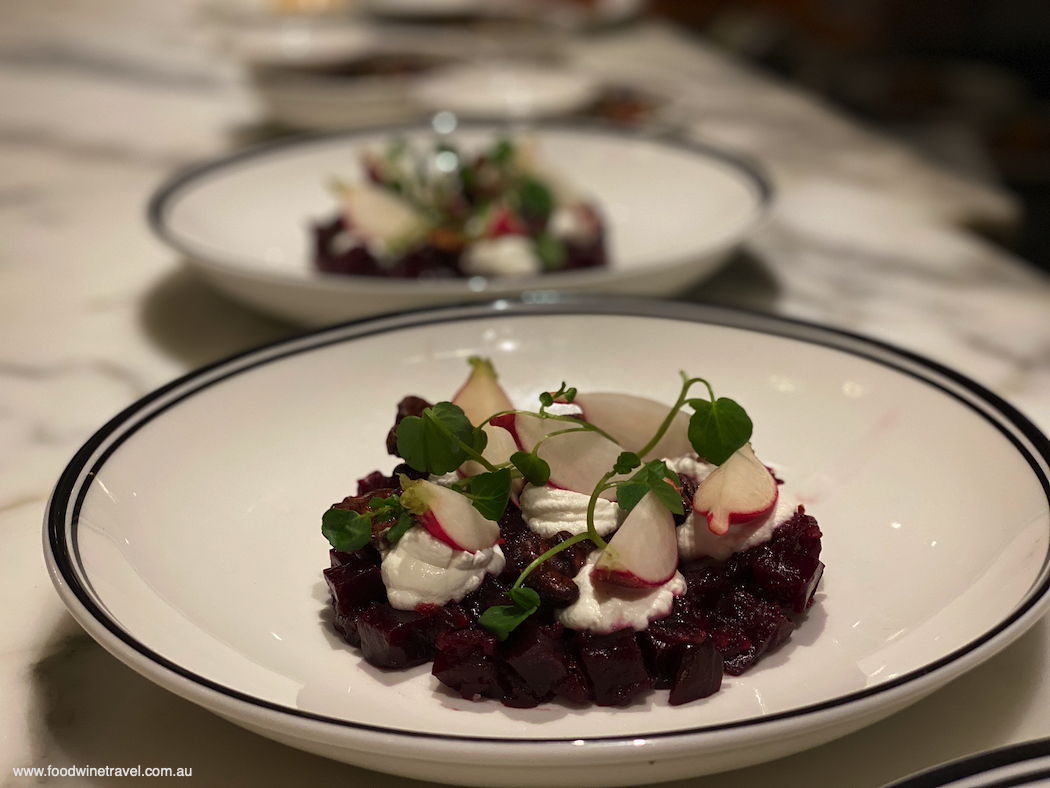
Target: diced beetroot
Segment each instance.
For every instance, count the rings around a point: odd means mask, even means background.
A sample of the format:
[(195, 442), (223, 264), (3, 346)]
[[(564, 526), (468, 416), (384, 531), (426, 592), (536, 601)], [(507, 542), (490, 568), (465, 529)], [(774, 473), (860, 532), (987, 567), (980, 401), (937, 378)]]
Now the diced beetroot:
[(532, 708), (552, 698), (554, 694), (538, 695), (521, 676), (504, 662), (497, 662), (497, 681), (483, 694), (498, 700), (505, 705), (514, 708)]
[(415, 610), (428, 617), (428, 624), (426, 637), (429, 642), (435, 644), (443, 634), (466, 628), (473, 623), (473, 618), (456, 603), (450, 603), (444, 606), (425, 604), (418, 605)]
[(354, 559), (355, 555), (354, 553), (349, 553), (336, 550), (334, 548), (329, 550), (330, 560), (330, 566), (335, 567), (340, 566)]
[(794, 627), (794, 623), (777, 604), (759, 598), (743, 590), (738, 590), (720, 603), (714, 614), (721, 625), (719, 629), (730, 638), (730, 647), (724, 649), (717, 636), (714, 644), (719, 647), (725, 661), (725, 671), (732, 675), (740, 675), (764, 654), (780, 645), (787, 638)]
[(821, 550), (821, 540), (822, 534), (814, 517), (805, 514), (804, 507), (799, 506), (792, 518), (778, 527), (771, 542), (781, 545), (786, 551), (805, 554), (813, 558), (819, 558)]
[(530, 532), (523, 518), (520, 508), (512, 503), (509, 503), (505, 511), (499, 522), (502, 537), (509, 542), (514, 542), (522, 538)]
[(720, 689), (724, 669), (722, 656), (709, 639), (701, 643), (692, 643), (684, 644), (680, 654), (679, 666), (670, 690), (669, 701), (670, 705), (681, 705), (711, 695)]
[(380, 568), (373, 565), (354, 562), (326, 569), (323, 574), (331, 592), (335, 611), (341, 614), (355, 609), (359, 609), (373, 602), (386, 600), (386, 591), (382, 581)]
[(494, 658), (496, 639), (488, 633), (476, 628), (467, 628), (443, 633), (437, 639), (438, 654), (435, 658), (432, 674), (466, 699), (474, 700), (490, 689), (496, 680), (497, 670)]
[(694, 644), (698, 645), (704, 643), (707, 639), (706, 633), (695, 626), (682, 622), (664, 619), (652, 622), (646, 631), (638, 633), (638, 639), (648, 672), (656, 689), (668, 689), (674, 684), (686, 646)]
[[(526, 564), (568, 536), (540, 537), (528, 530), (515, 503), (508, 504), (500, 523), (507, 569), (498, 577), (486, 574), (480, 587), (457, 603), (419, 606), (415, 611), (395, 611), (386, 602), (379, 569), (380, 553), (371, 545), (353, 553), (330, 551), (331, 568), (324, 572), (332, 591), (336, 628), (351, 644), (360, 645), (366, 660), (383, 667), (407, 667), (434, 659), (433, 675), (465, 698), (490, 697), (512, 707), (527, 708), (557, 697), (574, 704), (625, 705), (652, 686), (670, 690), (671, 705), (685, 704), (719, 690), (723, 672), (737, 676), (790, 636), (796, 615), (805, 612), (822, 577), (820, 528), (802, 508), (775, 530), (768, 542), (719, 561), (704, 559), (681, 567), (688, 591), (675, 599), (671, 614), (639, 634), (629, 629), (606, 635), (566, 630), (554, 621), (554, 612), (570, 598), (560, 586), (571, 582), (592, 546), (584, 541), (561, 553), (531, 574), (528, 584), (540, 593), (542, 607), (502, 643), (476, 626), (479, 615), (489, 607), (512, 604), (506, 592)], [(400, 484), (387, 486), (399, 473), (420, 474), (402, 463), (389, 478), (377, 472), (362, 479), (359, 493), (336, 506), (354, 511), (366, 511), (370, 498), (400, 493)], [(399, 418), (426, 403), (406, 400), (399, 411)], [(373, 543), (387, 546), (374, 532)]]
[(360, 642), (357, 630), (357, 621), (363, 611), (374, 604), (386, 601), (386, 591), (381, 578), (378, 554), (372, 559), (373, 548), (367, 547), (352, 553), (330, 550), (331, 567), (322, 572), (329, 588), (335, 616), (333, 626), (351, 646), (359, 647)]
[(571, 703), (582, 705), (594, 701), (594, 695), (586, 676), (577, 658), (570, 650), (566, 649), (565, 656), (566, 676), (554, 688), (555, 695)]
[(547, 696), (569, 674), (561, 641), (563, 627), (559, 624), (542, 625), (531, 620), (516, 629), (501, 650), (502, 659), (524, 680), (532, 695), (539, 697)]
[(503, 585), (492, 574), (486, 574), (478, 589), (464, 597), (459, 603), (462, 609), (475, 620), (480, 616), (483, 611), (493, 606), (503, 606), (513, 604), (506, 594), (507, 586)]
[(399, 481), (396, 475), (392, 476), (386, 476), (377, 470), (358, 480), (357, 485), (357, 496), (365, 496), (377, 490), (384, 489), (395, 488), (399, 488)]
[(753, 568), (756, 585), (763, 591), (765, 595), (796, 613), (803, 613), (811, 600), (822, 573), (823, 565), (819, 560), (806, 554), (785, 554), (770, 550), (758, 556), (753, 563)]
[(729, 579), (722, 564), (709, 563), (687, 567), (682, 571), (687, 583), (687, 590), (684, 596), (687, 601), (700, 610), (712, 609), (724, 595), (729, 585)]
[(360, 639), (362, 654), (371, 664), (386, 668), (405, 668), (430, 661), (435, 656), (435, 649), (427, 638), (427, 631), (430, 624), (429, 617), (414, 611), (397, 610), (386, 604), (380, 604), (365, 611), (358, 619), (358, 635)]
[(596, 634), (588, 632), (577, 632), (576, 637), (581, 663), (593, 689), (595, 703), (602, 706), (624, 706), (652, 686), (634, 630), (626, 629), (608, 634)]

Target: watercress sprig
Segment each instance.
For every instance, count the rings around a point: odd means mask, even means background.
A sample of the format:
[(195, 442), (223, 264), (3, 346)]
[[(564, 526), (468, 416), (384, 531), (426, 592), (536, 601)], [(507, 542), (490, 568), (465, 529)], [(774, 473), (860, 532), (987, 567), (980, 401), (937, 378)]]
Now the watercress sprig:
[(482, 456), (488, 438), (483, 430), (472, 425), (461, 408), (449, 402), (440, 402), (423, 410), (420, 416), (407, 416), (401, 421), (396, 430), (397, 448), (400, 455), (415, 470), (441, 475), (454, 471), (470, 458), (477, 461), (491, 473), (499, 469)]
[(415, 520), (411, 514), (402, 504), (398, 496), (381, 497), (377, 496), (370, 499), (367, 512), (357, 512), (335, 507), (328, 509), (322, 517), (322, 532), (334, 549), (344, 552), (353, 552), (362, 548), (369, 543), (373, 530), (373, 522), (381, 522), (390, 521), (394, 523), (385, 531), (385, 538), (392, 544), (397, 542), (405, 532), (415, 524)]

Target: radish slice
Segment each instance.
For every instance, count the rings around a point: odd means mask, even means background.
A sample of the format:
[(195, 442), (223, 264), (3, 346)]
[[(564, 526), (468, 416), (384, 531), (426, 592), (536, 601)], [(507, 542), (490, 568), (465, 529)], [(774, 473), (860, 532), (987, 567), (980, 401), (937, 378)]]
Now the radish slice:
[(412, 480), (402, 477), (403, 490), (402, 503), (416, 516), (417, 522), (436, 538), (455, 549), (470, 552), (486, 549), (496, 544), (501, 536), (498, 524), (483, 517), (464, 495), (423, 479)]
[(728, 533), (731, 524), (747, 522), (769, 512), (776, 504), (778, 497), (778, 487), (773, 476), (755, 455), (749, 442), (732, 455), (701, 482), (694, 496), (693, 505), (695, 512), (707, 517), (709, 530), (719, 536)]
[(468, 379), (453, 398), (452, 403), (460, 407), (472, 425), (479, 426), (495, 414), (513, 409), (513, 405), (500, 385), (494, 368), (489, 360), (474, 357), (470, 361), (474, 368)]
[[(583, 419), (606, 432), (626, 451), (638, 452), (650, 441), (670, 412), (669, 406), (648, 398), (618, 393), (593, 392), (577, 394), (572, 403), (581, 407)], [(674, 457), (694, 453), (688, 437), (689, 415), (679, 410), (667, 431), (658, 443), (643, 459)]]
[(637, 504), (611, 539), (594, 566), (591, 576), (609, 583), (634, 588), (659, 586), (670, 580), (677, 570), (678, 556), (676, 531), (672, 513), (658, 500), (653, 492), (649, 492)]
[[(580, 430), (548, 438), (538, 449), (537, 455), (549, 464), (551, 472), (548, 485), (584, 494), (590, 495), (605, 473), (613, 467), (622, 450), (619, 446), (598, 433), (588, 430)], [(615, 500), (615, 488), (601, 493), (602, 498)], [(616, 481), (627, 477), (617, 474), (609, 480)]]

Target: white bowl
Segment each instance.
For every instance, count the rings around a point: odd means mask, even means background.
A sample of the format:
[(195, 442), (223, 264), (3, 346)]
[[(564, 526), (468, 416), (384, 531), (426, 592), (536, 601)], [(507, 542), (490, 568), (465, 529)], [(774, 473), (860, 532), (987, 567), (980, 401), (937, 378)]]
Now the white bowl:
[[(216, 287), (251, 306), (296, 322), (317, 326), (392, 311), (467, 301), (517, 296), (535, 290), (586, 291), (649, 296), (668, 296), (713, 273), (764, 217), (771, 199), (768, 184), (754, 169), (717, 151), (682, 141), (647, 137), (637, 132), (581, 125), (542, 125), (529, 131), (552, 167), (596, 202), (606, 221), (609, 267), (510, 279), (477, 277), (457, 280), (395, 280), (321, 273), (312, 266), (312, 223), (332, 217), (338, 206), (328, 187), (333, 177), (361, 179), (359, 160), (362, 150), (381, 147), (393, 136), (415, 139), (434, 137), (431, 128), (418, 126), (292, 139), (201, 165), (163, 185), (148, 207), (151, 224), (160, 237), (187, 257), (191, 265)], [(477, 149), (508, 129), (498, 125), (463, 124), (450, 136), (461, 145)]]
[(560, 115), (584, 109), (598, 98), (601, 88), (599, 80), (591, 75), (573, 69), (509, 61), (482, 61), (441, 68), (420, 77), (408, 89), (415, 102), (433, 112), (449, 111), (463, 117), (525, 119)]
[[(44, 536), (47, 562), (60, 596), (83, 627), (113, 654), (153, 681), (249, 729), (290, 745), (369, 768), (462, 785), (624, 785), (688, 777), (772, 759), (842, 736), (899, 710), (997, 653), (1031, 626), (1048, 608), (1050, 521), (1047, 439), (1011, 407), (967, 379), (934, 364), (877, 343), (813, 326), (719, 309), (664, 302), (617, 301), (475, 305), (363, 321), (276, 344), (189, 375), (144, 398), (103, 427), (80, 451), (61, 477), (49, 505)], [(320, 516), (332, 502), (355, 492), (353, 480), (395, 464), (383, 445), (398, 399), (411, 392), (438, 401), (457, 390), (473, 353), (492, 357), (511, 398), (522, 405), (564, 380), (582, 390), (621, 390), (671, 402), (678, 392), (678, 369), (712, 380), (717, 395), (738, 399), (755, 421), (754, 445), (822, 525), (826, 569), (815, 605), (784, 647), (704, 701), (672, 708), (662, 692), (618, 710), (547, 705), (528, 711), (466, 701), (441, 690), (426, 666), (393, 674), (371, 668), (327, 624), (327, 544), (319, 532)]]
[(894, 783), (884, 788), (1008, 788), (1050, 788), (1050, 739), (1039, 739), (992, 750), (926, 770)]

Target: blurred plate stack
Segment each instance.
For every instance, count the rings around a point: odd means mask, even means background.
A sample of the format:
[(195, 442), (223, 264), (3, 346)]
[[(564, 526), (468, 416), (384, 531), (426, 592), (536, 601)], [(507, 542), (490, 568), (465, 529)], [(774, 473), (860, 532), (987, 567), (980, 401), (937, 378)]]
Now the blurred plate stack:
[(222, 50), (245, 68), (265, 108), (267, 120), (289, 130), (346, 130), (418, 120), (444, 109), (465, 117), (526, 119), (582, 113), (604, 105), (610, 86), (566, 64), (565, 47), (575, 31), (632, 19), (643, 7), (641, 0), (506, 0), (484, 4), (474, 0), (368, 0), (357, 7), (327, 2), (321, 12), (311, 12), (281, 4), (259, 5), (251, 12), (219, 14), (216, 19)]

